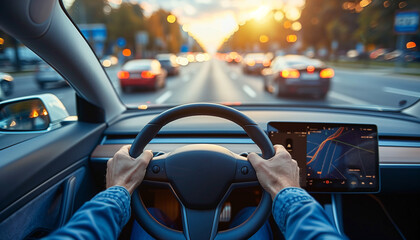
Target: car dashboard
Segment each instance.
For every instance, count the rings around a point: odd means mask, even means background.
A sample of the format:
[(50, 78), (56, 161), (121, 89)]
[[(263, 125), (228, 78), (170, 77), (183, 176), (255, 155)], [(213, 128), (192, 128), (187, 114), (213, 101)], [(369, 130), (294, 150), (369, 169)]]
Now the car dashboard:
[[(256, 122), (261, 128), (266, 130), (268, 122), (308, 123), (321, 123), (368, 124), (377, 126), (378, 134), (379, 175), (380, 179), (379, 186), (380, 190), (376, 193), (323, 193), (309, 192), (324, 207), (331, 220), (339, 230), (351, 238), (365, 238), (369, 236), (384, 239), (395, 239), (401, 237), (401, 233), (407, 237), (419, 235), (420, 220), (413, 217), (420, 214), (419, 208), (411, 208), (419, 202), (420, 178), (420, 127), (418, 119), (398, 113), (342, 109), (332, 111), (331, 109), (293, 108), (255, 108), (242, 106), (237, 108)], [(261, 153), (259, 149), (238, 125), (220, 118), (205, 116), (195, 116), (174, 121), (163, 128), (159, 133), (145, 148), (153, 151), (155, 155), (171, 152), (182, 146), (190, 144), (217, 144), (243, 156), (247, 156), (249, 152)], [(129, 111), (113, 121), (105, 131), (102, 139), (90, 156), (90, 162), (97, 185), (103, 186), (107, 160), (123, 145), (131, 144), (137, 134), (146, 124), (160, 113), (162, 109), (143, 111)], [(172, 228), (180, 229), (180, 207), (170, 189), (164, 189), (159, 187), (149, 188), (147, 184), (142, 184), (141, 194), (146, 206), (159, 208), (178, 224)], [(231, 193), (224, 205), (220, 220), (219, 230), (225, 229), (231, 220), (241, 208), (257, 205), (261, 195), (262, 189), (258, 186), (253, 188), (243, 189)], [(282, 238), (279, 229), (273, 229), (274, 237)]]

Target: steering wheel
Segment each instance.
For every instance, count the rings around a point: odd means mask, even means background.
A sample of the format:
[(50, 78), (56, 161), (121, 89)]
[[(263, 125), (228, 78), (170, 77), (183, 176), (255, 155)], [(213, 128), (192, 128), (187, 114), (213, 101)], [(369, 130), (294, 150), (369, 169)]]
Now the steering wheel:
[[(183, 227), (183, 231), (173, 230), (161, 224), (150, 215), (136, 190), (132, 196), (132, 207), (134, 215), (139, 224), (152, 236), (159, 239), (181, 239), (185, 240), (210, 239), (224, 240), (229, 239), (246, 239), (253, 235), (265, 223), (271, 212), (271, 196), (264, 190), (262, 198), (254, 213), (241, 225), (224, 231), (217, 231), (221, 209), (224, 201), (232, 189), (239, 186), (256, 186), (258, 182), (255, 171), (246, 158), (232, 152), (222, 146), (207, 144), (193, 144), (181, 147), (170, 153), (155, 157), (150, 163), (146, 171), (145, 180), (170, 184), (181, 206), (181, 211)], [(201, 115), (214, 116), (229, 120), (241, 126), (247, 134), (261, 150), (263, 158), (267, 159), (274, 156), (275, 151), (269, 139), (262, 129), (252, 120), (242, 113), (232, 108), (222, 105), (206, 103), (197, 103), (178, 106), (162, 113), (149, 122), (139, 133), (131, 146), (130, 155), (135, 158), (142, 153), (145, 147), (158, 133), (163, 126), (175, 120), (186, 117)]]

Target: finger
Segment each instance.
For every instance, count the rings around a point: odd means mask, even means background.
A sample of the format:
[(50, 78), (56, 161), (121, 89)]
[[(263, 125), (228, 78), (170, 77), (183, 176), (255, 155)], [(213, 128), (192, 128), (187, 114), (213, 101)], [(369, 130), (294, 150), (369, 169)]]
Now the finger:
[(143, 153), (137, 158), (142, 158), (149, 161), (153, 158), (153, 154), (152, 150), (144, 150)]
[(276, 154), (274, 155), (276, 155), (283, 152), (283, 151), (287, 151), (283, 145), (274, 145), (274, 147)]
[(131, 147), (131, 145), (125, 145), (121, 147), (120, 150), (121, 151), (128, 153)]
[(147, 167), (153, 157), (153, 152), (150, 150), (146, 150), (137, 158), (135, 159), (141, 162), (139, 163), (145, 168)]
[(250, 153), (247, 158), (249, 162), (250, 162), (253, 167), (255, 167), (259, 165), (262, 160), (263, 162), (263, 160), (260, 156), (255, 153)]

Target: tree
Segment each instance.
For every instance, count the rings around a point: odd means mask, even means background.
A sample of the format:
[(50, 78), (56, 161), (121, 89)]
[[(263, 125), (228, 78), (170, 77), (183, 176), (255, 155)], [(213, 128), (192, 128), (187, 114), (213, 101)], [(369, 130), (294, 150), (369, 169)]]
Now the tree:
[(176, 54), (179, 50), (183, 41), (180, 26), (176, 20), (174, 23), (168, 23), (167, 18), (171, 13), (162, 9), (159, 9), (152, 14), (147, 20), (147, 28), (150, 35), (149, 48), (154, 50), (161, 51), (168, 51)]
[(135, 48), (135, 35), (138, 31), (145, 30), (145, 19), (143, 15), (142, 9), (137, 5), (129, 3), (122, 3), (119, 8), (112, 9), (106, 19), (106, 24), (108, 32), (108, 43), (112, 43), (116, 41), (120, 37), (126, 38), (127, 43), (127, 47), (133, 49)]

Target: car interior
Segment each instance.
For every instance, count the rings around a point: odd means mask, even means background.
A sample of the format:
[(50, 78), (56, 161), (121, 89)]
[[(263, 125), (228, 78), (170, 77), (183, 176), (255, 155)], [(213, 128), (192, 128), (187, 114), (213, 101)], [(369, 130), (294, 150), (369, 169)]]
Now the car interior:
[[(40, 128), (28, 131), (17, 128), (2, 129), (0, 135), (0, 239), (39, 239), (62, 227), (81, 206), (105, 188), (106, 162), (124, 145), (133, 144), (130, 152), (134, 157), (146, 149), (153, 150), (154, 158), (148, 166), (145, 180), (133, 195), (131, 217), (118, 239), (130, 239), (135, 220), (150, 234), (157, 239), (248, 239), (268, 220), (275, 240), (284, 238), (271, 216), (271, 199), (258, 183), (254, 170), (246, 158), (250, 152), (255, 152), (267, 159), (274, 155), (273, 144), (282, 144), (298, 162), (301, 169), (301, 184), (323, 207), (336, 228), (350, 239), (417, 239), (420, 235), (420, 101), (402, 110), (390, 110), (378, 108), (364, 109), (318, 106), (245, 104), (229, 106), (211, 103), (197, 103), (130, 108), (123, 103), (110, 82), (107, 74), (90, 46), (62, 6), (63, 2), (54, 0), (0, 1), (0, 28), (23, 43), (54, 68), (76, 92), (76, 116), (69, 116), (57, 100), (50, 96), (32, 96), (11, 101), (17, 103), (34, 100), (47, 106), (36, 110), (41, 113), (46, 109), (50, 114), (60, 109), (60, 116), (48, 123), (28, 123)], [(338, 138), (347, 142), (342, 151), (351, 151), (342, 163), (334, 153), (325, 162), (307, 162), (306, 149), (315, 157), (323, 147), (329, 148), (328, 141)], [(245, 207), (256, 207), (254, 214), (236, 227), (231, 228), (232, 219)], [(147, 212), (151, 208), (159, 209), (174, 223), (171, 227), (162, 225)], [(345, 180), (336, 181), (322, 175), (324, 164), (329, 164), (328, 171), (343, 175)], [(3, 101), (0, 105), (1, 115), (19, 110)]]

